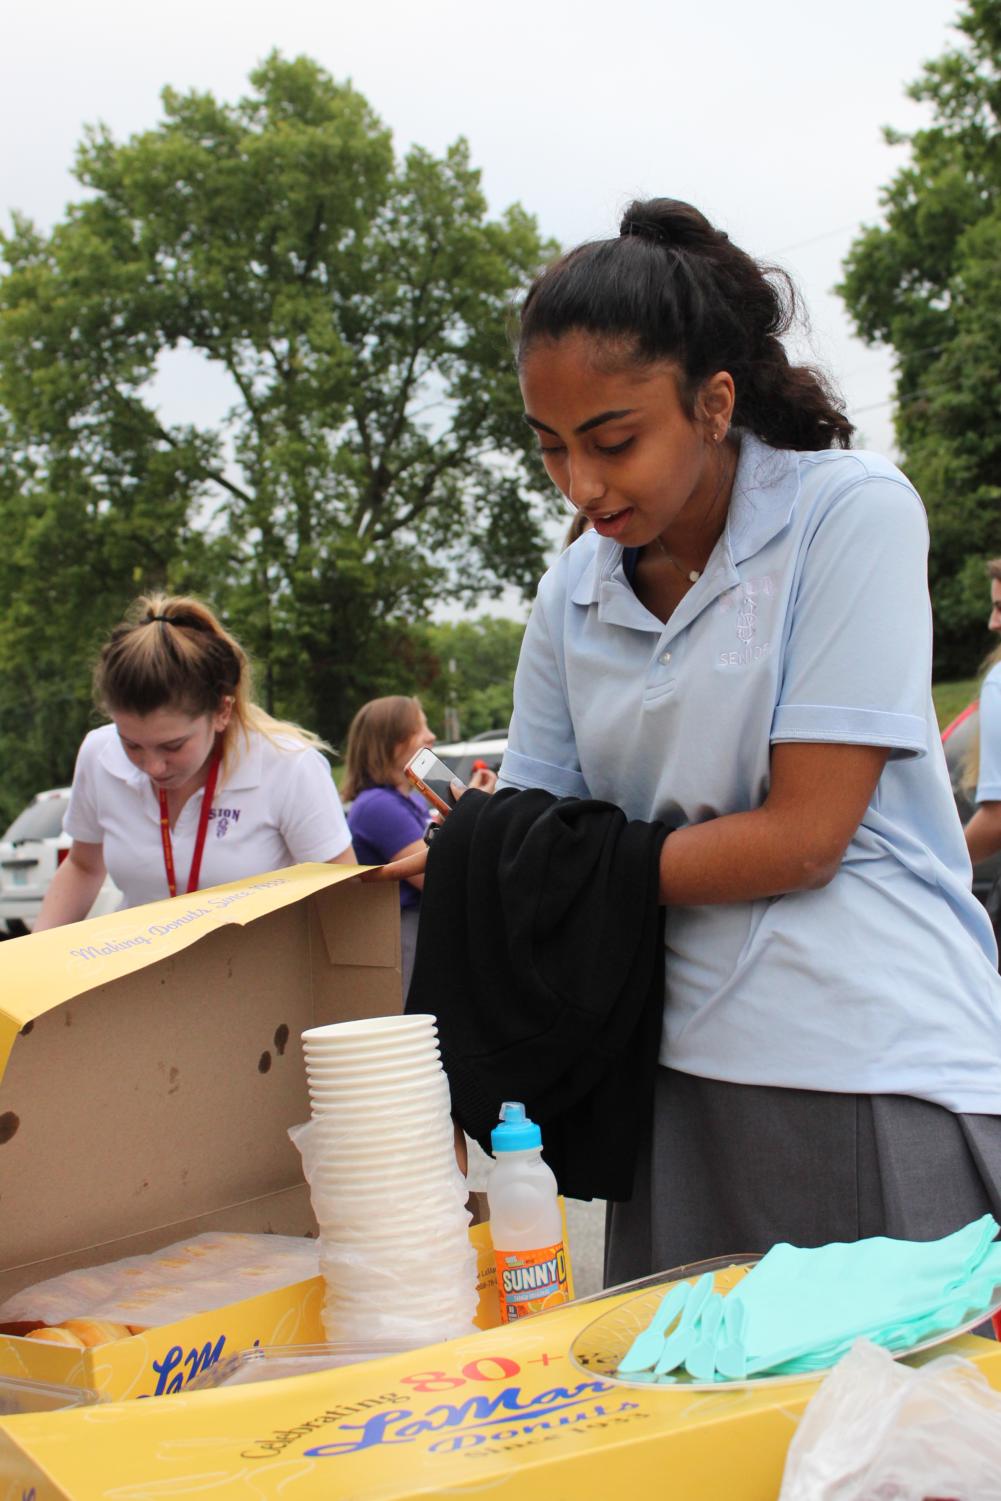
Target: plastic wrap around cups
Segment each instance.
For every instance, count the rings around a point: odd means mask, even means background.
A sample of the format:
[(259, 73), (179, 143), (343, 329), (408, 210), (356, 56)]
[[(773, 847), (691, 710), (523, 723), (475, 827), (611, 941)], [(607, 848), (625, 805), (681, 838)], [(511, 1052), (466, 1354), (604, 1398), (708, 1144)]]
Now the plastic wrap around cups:
[(421, 1145), (443, 1150), (454, 1142), (454, 1133), (450, 1112), (440, 1109), (429, 1116), (420, 1111), (414, 1119), (384, 1112), (371, 1117), (331, 1111), (311, 1118), (317, 1129), (317, 1136), (323, 1138), (325, 1152), (359, 1164), (375, 1164), (393, 1154), (407, 1154)]
[(378, 1226), (387, 1216), (407, 1227), (411, 1235), (424, 1235), (437, 1241), (450, 1232), (466, 1210), (458, 1198), (397, 1199), (355, 1204), (348, 1199), (333, 1199), (314, 1198), (314, 1215), (322, 1237), (331, 1244), (357, 1239), (375, 1248)]
[(401, 1267), (394, 1277), (394, 1268), (389, 1266), (379, 1269), (379, 1275), (372, 1269), (365, 1276), (365, 1269), (338, 1266), (324, 1272), (328, 1297), (337, 1303), (384, 1309), (392, 1304), (393, 1297), (398, 1296), (401, 1286), (406, 1286), (412, 1299), (418, 1298), (424, 1307), (449, 1308), (465, 1306), (475, 1285), (475, 1271), (465, 1267), (457, 1271), (447, 1280), (420, 1266), (405, 1274)]
[[(313, 1118), (308, 1122), (289, 1129), (289, 1135), (302, 1157), (305, 1177), (311, 1188), (321, 1186), (325, 1167), (329, 1169), (330, 1177), (336, 1180), (336, 1165), (351, 1161), (350, 1146), (355, 1137), (354, 1132), (333, 1126), (324, 1118)], [(451, 1121), (446, 1116), (441, 1123), (438, 1135), (416, 1147), (412, 1158), (401, 1146), (400, 1157), (412, 1164), (411, 1181), (420, 1181), (418, 1167), (431, 1168), (436, 1161), (449, 1166), (444, 1179), (451, 1183), (455, 1194), (465, 1197), (465, 1182), (455, 1162)], [(388, 1146), (378, 1159), (388, 1164), (394, 1159), (392, 1147)], [(356, 1163), (376, 1171), (378, 1163)]]
[(395, 1152), (387, 1152), (378, 1157), (357, 1161), (344, 1152), (325, 1150), (322, 1135), (318, 1139), (320, 1146), (316, 1159), (311, 1165), (309, 1181), (313, 1184), (350, 1188), (373, 1184), (383, 1185), (420, 1179), (429, 1181), (449, 1177), (454, 1164), (454, 1150), (451, 1139)]
[(340, 1176), (335, 1167), (313, 1163), (309, 1184), (315, 1194), (341, 1198), (348, 1203), (363, 1205), (370, 1201), (376, 1205), (391, 1199), (396, 1202), (427, 1200), (465, 1202), (468, 1195), (465, 1180), (455, 1164), (443, 1156), (435, 1166), (400, 1174), (387, 1169), (386, 1173), (351, 1177)]
[(353, 1332), (361, 1332), (368, 1328), (374, 1333), (387, 1316), (400, 1321), (401, 1331), (416, 1320), (424, 1326), (442, 1331), (436, 1338), (445, 1340), (461, 1333), (469, 1333), (476, 1313), (476, 1304), (470, 1300), (447, 1302), (426, 1302), (414, 1298), (410, 1290), (401, 1287), (384, 1307), (374, 1304), (364, 1305), (331, 1299), (323, 1303), (323, 1326), (345, 1330), (345, 1326), (353, 1326)]
[(313, 1210), (322, 1233), (338, 1234), (347, 1229), (367, 1229), (384, 1220), (403, 1221), (430, 1229), (455, 1213), (465, 1212), (465, 1198), (448, 1189), (428, 1192), (419, 1187), (405, 1193), (399, 1191), (367, 1194), (325, 1194), (315, 1189), (312, 1194)]
[(416, 1242), (435, 1249), (436, 1253), (446, 1253), (468, 1236), (468, 1220), (463, 1212), (452, 1206), (438, 1206), (433, 1213), (413, 1207), (397, 1208), (392, 1224), (401, 1234), (389, 1234), (376, 1217), (346, 1216), (342, 1210), (331, 1210), (328, 1214), (321, 1206), (320, 1231), (320, 1253), (329, 1259), (336, 1258), (346, 1252), (367, 1253), (374, 1257), (386, 1257), (400, 1252)]
[(313, 1209), (322, 1238), (331, 1244), (357, 1241), (374, 1246), (381, 1242), (389, 1243), (396, 1237), (386, 1234), (387, 1226), (393, 1226), (405, 1231), (407, 1238), (421, 1237), (431, 1242), (468, 1229), (468, 1210), (458, 1196), (416, 1197), (405, 1199), (386, 1195), (380, 1200), (370, 1200), (362, 1203), (314, 1194), (312, 1199)]
[(347, 1142), (335, 1130), (325, 1131), (323, 1118), (317, 1118), (311, 1123), (317, 1126), (314, 1136), (316, 1152), (311, 1165), (311, 1180), (322, 1177), (350, 1184), (362, 1181), (384, 1181), (388, 1178), (420, 1176), (455, 1166), (454, 1135), (450, 1125), (425, 1136), (412, 1134), (411, 1139), (394, 1142), (389, 1138), (386, 1146), (355, 1153)]
[(458, 1279), (476, 1274), (476, 1257), (467, 1239), (464, 1246), (456, 1245), (444, 1251), (437, 1249), (430, 1257), (424, 1247), (398, 1248), (390, 1255), (381, 1256), (361, 1248), (339, 1251), (336, 1255), (323, 1251), (319, 1263), (321, 1272), (331, 1283), (345, 1288), (361, 1286), (372, 1289), (391, 1284), (394, 1278), (404, 1275), (416, 1278), (422, 1286), (440, 1292), (456, 1291)]
[(312, 1186), (334, 1193), (338, 1192), (353, 1193), (360, 1189), (377, 1189), (392, 1193), (410, 1183), (426, 1183), (430, 1187), (452, 1182), (456, 1175), (455, 1156), (450, 1163), (445, 1150), (436, 1150), (417, 1156), (404, 1156), (396, 1162), (389, 1158), (376, 1165), (352, 1166), (335, 1157), (322, 1160), (315, 1165), (311, 1180)]
[(414, 1315), (418, 1313), (449, 1318), (466, 1314), (471, 1317), (475, 1314), (478, 1300), (474, 1276), (456, 1280), (447, 1289), (437, 1285), (425, 1286), (418, 1275), (402, 1271), (394, 1280), (388, 1278), (377, 1286), (367, 1287), (361, 1283), (346, 1285), (333, 1280), (328, 1281), (325, 1302), (328, 1307), (338, 1309), (349, 1315), (354, 1309), (359, 1313), (382, 1313), (393, 1311)]
[(354, 1314), (382, 1314), (392, 1311), (413, 1317), (419, 1314), (437, 1319), (472, 1318), (475, 1314), (478, 1300), (474, 1280), (468, 1280), (462, 1285), (453, 1282), (451, 1288), (425, 1287), (420, 1279), (407, 1274), (401, 1274), (394, 1280), (388, 1280), (376, 1287), (368, 1288), (361, 1286), (342, 1287), (336, 1283), (328, 1283), (325, 1306), (339, 1311), (346, 1316)]
[(432, 1219), (415, 1211), (392, 1218), (386, 1216), (371, 1219), (368, 1223), (348, 1222), (334, 1214), (320, 1226), (323, 1250), (362, 1246), (371, 1248), (373, 1254), (381, 1254), (382, 1250), (401, 1249), (414, 1242), (415, 1236), (420, 1236), (422, 1243), (432, 1246), (448, 1246), (456, 1234), (467, 1235), (471, 1216), (466, 1208), (457, 1205), (446, 1209), (437, 1208)]
[[(376, 1098), (369, 1096), (356, 1098), (310, 1096), (310, 1115), (329, 1133), (347, 1130), (352, 1133), (361, 1148), (369, 1133), (382, 1125), (397, 1123), (396, 1135), (419, 1133), (424, 1127), (441, 1129), (451, 1116), (450, 1098), (447, 1088), (432, 1095), (411, 1097), (405, 1104), (397, 1105), (391, 1096)], [(393, 1131), (383, 1134), (393, 1136)]]
[(404, 1249), (415, 1242), (443, 1249), (455, 1243), (457, 1237), (467, 1237), (471, 1214), (457, 1196), (451, 1203), (439, 1202), (427, 1208), (417, 1205), (401, 1207), (367, 1215), (346, 1215), (336, 1206), (319, 1203), (319, 1221), (323, 1253), (360, 1246), (371, 1248), (373, 1255)]
[(349, 1311), (325, 1308), (322, 1316), (327, 1339), (333, 1341), (343, 1341), (355, 1339), (412, 1339), (414, 1347), (452, 1339), (476, 1332), (472, 1316), (468, 1319), (450, 1319), (436, 1322), (394, 1311), (382, 1314), (372, 1313), (360, 1318), (352, 1318)]

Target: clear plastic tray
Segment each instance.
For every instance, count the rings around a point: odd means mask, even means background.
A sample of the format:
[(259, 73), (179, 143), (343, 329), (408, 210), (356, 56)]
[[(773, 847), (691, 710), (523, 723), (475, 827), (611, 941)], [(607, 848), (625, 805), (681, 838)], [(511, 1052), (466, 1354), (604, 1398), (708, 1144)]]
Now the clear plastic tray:
[[(610, 1290), (581, 1302), (596, 1301), (628, 1292), (637, 1294), (591, 1321), (573, 1340), (569, 1353), (571, 1363), (583, 1374), (625, 1387), (672, 1392), (723, 1391), (795, 1384), (822, 1379), (825, 1370), (804, 1374), (755, 1376), (744, 1380), (698, 1381), (681, 1370), (673, 1383), (645, 1382), (616, 1374), (617, 1367), (637, 1334), (648, 1325), (666, 1289), (675, 1282), (695, 1279), (707, 1272), (714, 1274), (714, 1290), (726, 1294), (761, 1259), (761, 1255), (734, 1255), (689, 1264)], [(905, 1349), (888, 1352), (897, 1360), (942, 1345), (974, 1329), (1001, 1310), (1001, 1286), (995, 1288), (989, 1306), (956, 1326)]]
[(91, 1389), (39, 1382), (32, 1380), (0, 1376), (0, 1416), (6, 1417), (31, 1412), (45, 1412), (93, 1404), (99, 1401), (98, 1393)]
[(417, 1348), (414, 1343), (406, 1341), (374, 1340), (363, 1343), (325, 1343), (308, 1345), (260, 1346), (238, 1353), (210, 1367), (186, 1387), (188, 1391), (220, 1388), (288, 1378), (383, 1358)]

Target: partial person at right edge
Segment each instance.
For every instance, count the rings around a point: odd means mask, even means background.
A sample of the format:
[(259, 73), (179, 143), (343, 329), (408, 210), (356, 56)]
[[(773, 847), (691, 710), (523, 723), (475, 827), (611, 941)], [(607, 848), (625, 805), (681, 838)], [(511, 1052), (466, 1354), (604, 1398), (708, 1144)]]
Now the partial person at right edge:
[[(975, 789), (974, 799), (978, 808), (964, 830), (972, 863), (976, 865), (1001, 850), (1001, 646), (986, 659), (979, 701), (979, 736), (974, 765), (969, 769), (968, 780)], [(991, 610), (987, 628), (1001, 635), (1001, 557), (987, 563), (991, 594)], [(1001, 880), (987, 898), (988, 910), (997, 934), (1001, 925)]]

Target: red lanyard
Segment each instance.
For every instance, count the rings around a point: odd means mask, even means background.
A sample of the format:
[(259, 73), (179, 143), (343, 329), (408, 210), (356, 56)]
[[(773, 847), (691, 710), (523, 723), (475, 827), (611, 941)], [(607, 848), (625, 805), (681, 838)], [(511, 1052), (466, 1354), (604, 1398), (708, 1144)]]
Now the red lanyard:
[[(216, 752), (212, 760), (209, 772), (203, 791), (203, 800), (198, 825), (190, 872), (186, 889), (188, 893), (197, 890), (210, 810), (215, 791), (222, 752)], [(162, 787), (159, 792), (160, 823), (168, 887), (171, 898), (177, 895), (177, 888), (170, 829), (167, 793)]]

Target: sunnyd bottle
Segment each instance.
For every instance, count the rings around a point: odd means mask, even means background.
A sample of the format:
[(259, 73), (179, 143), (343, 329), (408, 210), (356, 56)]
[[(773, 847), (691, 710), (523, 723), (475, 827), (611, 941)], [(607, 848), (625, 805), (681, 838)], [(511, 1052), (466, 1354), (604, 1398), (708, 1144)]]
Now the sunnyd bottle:
[(569, 1300), (566, 1260), (556, 1178), (541, 1158), (541, 1131), (535, 1123), (527, 1119), (524, 1104), (509, 1101), (501, 1106), (500, 1124), (490, 1133), (494, 1160), (487, 1187), (502, 1322), (513, 1321)]

